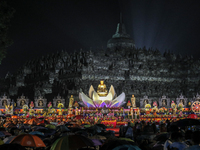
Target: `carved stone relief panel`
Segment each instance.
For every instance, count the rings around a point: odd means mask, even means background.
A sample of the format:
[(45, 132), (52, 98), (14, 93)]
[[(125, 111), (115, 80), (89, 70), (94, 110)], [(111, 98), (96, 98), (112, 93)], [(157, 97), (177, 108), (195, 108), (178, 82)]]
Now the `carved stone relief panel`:
[(4, 96), (0, 98), (0, 108), (5, 108), (5, 105), (10, 105), (11, 99), (9, 98), (5, 95)]
[(159, 99), (159, 107), (170, 107), (170, 98), (168, 98), (164, 95), (160, 98)]
[(44, 97), (40, 95), (38, 98), (35, 98), (35, 107), (37, 108), (41, 108), (46, 107), (47, 103), (47, 99), (43, 98)]
[(177, 107), (179, 103), (183, 103), (184, 107), (187, 107), (187, 98), (185, 98), (181, 93), (180, 97), (176, 98), (176, 101)]
[(53, 99), (53, 107), (56, 107), (57, 109), (58, 104), (61, 103), (65, 106), (65, 99), (62, 99), (60, 95), (57, 96), (57, 97)]
[(146, 104), (148, 104), (152, 105), (152, 99), (149, 99), (148, 96), (144, 96), (144, 97), (140, 99), (140, 107), (144, 108)]
[(17, 99), (17, 107), (22, 108), (24, 104), (25, 105), (28, 105), (29, 103), (29, 99), (25, 98), (25, 96), (23, 94), (21, 97)]

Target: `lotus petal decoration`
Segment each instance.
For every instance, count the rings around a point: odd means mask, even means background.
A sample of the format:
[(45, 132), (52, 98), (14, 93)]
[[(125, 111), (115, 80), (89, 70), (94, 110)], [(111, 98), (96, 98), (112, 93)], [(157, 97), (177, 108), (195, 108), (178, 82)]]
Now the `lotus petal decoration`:
[(105, 91), (107, 91), (105, 88), (105, 90), (101, 88), (101, 87), (105, 86), (103, 87), (107, 87), (102, 84), (101, 85), (101, 86), (98, 90), (101, 94), (98, 94), (94, 89), (92, 85), (90, 86), (89, 93), (89, 97), (84, 94), (83, 92), (79, 93), (79, 98), (85, 106), (89, 107), (93, 107), (95, 108), (99, 107), (103, 107), (105, 106), (110, 108), (113, 107), (118, 107), (122, 106), (125, 102), (124, 103), (125, 98), (125, 94), (124, 92), (122, 93), (117, 97), (114, 88), (112, 84), (107, 95), (99, 96)]

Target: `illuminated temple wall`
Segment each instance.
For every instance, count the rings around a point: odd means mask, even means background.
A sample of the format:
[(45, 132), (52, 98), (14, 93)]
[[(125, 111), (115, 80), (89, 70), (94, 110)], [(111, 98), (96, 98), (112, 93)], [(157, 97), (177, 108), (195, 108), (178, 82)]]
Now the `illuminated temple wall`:
[(75, 100), (79, 101), (78, 94), (81, 91), (87, 94), (91, 84), (94, 88), (98, 86), (100, 80), (104, 79), (107, 86), (113, 85), (117, 94), (124, 92), (126, 95), (126, 101), (130, 99), (132, 94), (135, 94), (137, 106), (140, 106), (140, 101), (145, 95), (154, 100), (158, 100), (164, 95), (171, 99), (170, 101), (174, 100), (182, 94), (190, 101), (199, 91), (199, 79), (198, 75), (200, 72), (199, 70), (200, 62), (187, 57), (182, 59), (178, 58), (175, 59), (171, 53), (169, 58), (167, 53), (164, 57), (157, 51), (147, 51), (143, 49), (134, 49), (132, 52), (124, 51), (109, 55), (103, 51), (99, 51), (99, 53), (95, 53), (90, 51), (82, 51), (70, 54), (63, 52), (39, 59), (40, 60), (33, 60), (26, 63), (18, 73), (14, 77), (8, 75), (5, 80), (1, 81), (1, 96), (5, 93), (9, 95), (15, 101), (23, 94), (29, 98), (29, 102), (35, 99), (36, 96), (43, 95), (48, 101), (52, 101), (59, 93), (66, 101), (66, 105), (67, 107), (70, 95), (74, 95)]
[[(189, 56), (184, 57), (168, 52), (162, 54), (157, 50), (142, 48), (137, 49), (133, 47), (134, 45), (133, 40), (131, 40), (129, 35), (125, 34), (120, 34), (121, 31), (117, 30), (112, 40), (109, 40), (107, 49), (84, 50), (77, 51), (73, 53), (70, 53), (63, 51), (33, 60), (26, 62), (15, 75), (7, 74), (5, 78), (0, 80), (0, 91), (1, 97), (5, 93), (13, 100), (16, 102), (18, 98), (23, 94), (29, 99), (29, 102), (35, 100), (35, 98), (41, 95), (47, 99), (47, 103), (54, 100), (57, 95), (60, 95), (65, 100), (67, 108), (70, 96), (74, 94), (74, 100), (79, 101), (78, 95), (81, 91), (88, 95), (89, 88), (92, 84), (94, 88), (98, 86), (100, 80), (104, 80), (107, 87), (113, 85), (117, 94), (124, 92), (126, 96), (126, 101), (130, 100), (132, 95), (135, 95), (136, 101), (136, 105), (139, 106), (144, 105), (140, 102), (143, 100), (146, 95), (152, 102), (157, 100), (160, 105), (162, 96), (166, 96), (169, 101), (177, 101), (181, 94), (187, 99), (187, 102), (194, 100), (199, 95), (197, 94), (200, 90), (200, 60), (195, 60)], [(122, 38), (119, 36), (126, 35), (126, 37)], [(119, 44), (123, 42), (123, 46)]]

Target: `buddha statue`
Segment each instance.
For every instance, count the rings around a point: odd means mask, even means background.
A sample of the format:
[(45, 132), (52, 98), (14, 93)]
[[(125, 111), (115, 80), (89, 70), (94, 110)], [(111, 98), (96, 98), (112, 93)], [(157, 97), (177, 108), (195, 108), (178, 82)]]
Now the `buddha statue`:
[(69, 100), (69, 108), (72, 108), (74, 100), (73, 96), (72, 94)]
[(135, 108), (136, 107), (135, 102), (135, 98), (133, 94), (131, 99), (132, 107)]
[(97, 93), (94, 89), (92, 85), (90, 87), (88, 96), (86, 96), (83, 92), (79, 93), (79, 96), (80, 100), (85, 107), (94, 107), (92, 108), (104, 107), (104, 106), (108, 108), (114, 107), (118, 107), (122, 106), (125, 102), (125, 94), (123, 91), (117, 98), (117, 94), (115, 92), (113, 85), (110, 86), (109, 93), (108, 91), (105, 84), (104, 85), (104, 81), (100, 81), (100, 82), (99, 86), (98, 84)]
[(105, 85), (103, 80), (101, 80), (99, 86), (98, 84), (97, 93), (99, 96), (107, 96), (108, 95), (108, 91), (107, 90), (106, 85)]

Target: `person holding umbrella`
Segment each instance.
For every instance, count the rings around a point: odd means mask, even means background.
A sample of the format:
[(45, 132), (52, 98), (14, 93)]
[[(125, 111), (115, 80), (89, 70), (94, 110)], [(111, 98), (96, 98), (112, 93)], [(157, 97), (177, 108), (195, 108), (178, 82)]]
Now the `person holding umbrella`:
[(175, 148), (179, 150), (183, 150), (189, 146), (187, 145), (186, 144), (182, 142), (182, 137), (181, 133), (176, 131), (177, 132), (173, 132), (171, 135), (171, 139), (173, 143), (168, 146), (168, 149), (170, 149), (174, 148), (175, 150)]
[(195, 131), (193, 134), (192, 139), (194, 143), (194, 145), (189, 147), (183, 150), (199, 150), (200, 148), (200, 131)]

